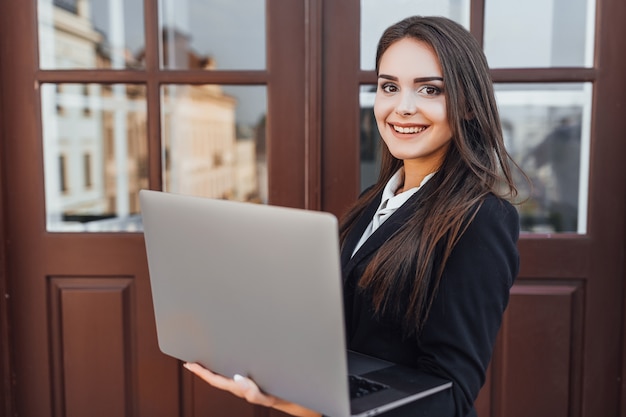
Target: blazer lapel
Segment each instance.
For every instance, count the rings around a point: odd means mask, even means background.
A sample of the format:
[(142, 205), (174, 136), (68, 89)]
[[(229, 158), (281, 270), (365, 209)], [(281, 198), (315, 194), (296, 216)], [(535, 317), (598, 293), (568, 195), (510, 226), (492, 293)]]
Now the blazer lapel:
[(355, 247), (379, 206), (381, 195), (378, 196), (366, 209), (356, 225), (347, 238), (342, 253), (343, 276), (347, 278), (354, 267), (376, 250), (396, 232), (408, 219), (417, 208), (416, 203), (422, 190), (420, 189), (392, 214), (389, 217), (364, 243), (352, 257), (351, 256)]
[(349, 263), (353, 252), (363, 233), (369, 224), (379, 205), (382, 197), (382, 191), (366, 208), (358, 220), (355, 226), (346, 238), (346, 240), (341, 251), (341, 265), (343, 265), (343, 270)]

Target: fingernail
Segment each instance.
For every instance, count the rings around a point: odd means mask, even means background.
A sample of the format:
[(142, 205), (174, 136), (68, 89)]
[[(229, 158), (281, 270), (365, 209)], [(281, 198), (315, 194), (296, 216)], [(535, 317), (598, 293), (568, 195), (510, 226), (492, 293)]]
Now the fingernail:
[(239, 374), (235, 374), (233, 377), (233, 380), (243, 388), (247, 388), (248, 387), (248, 383), (246, 378)]
[(187, 369), (191, 368), (190, 367), (190, 364), (188, 363), (184, 363), (183, 366)]

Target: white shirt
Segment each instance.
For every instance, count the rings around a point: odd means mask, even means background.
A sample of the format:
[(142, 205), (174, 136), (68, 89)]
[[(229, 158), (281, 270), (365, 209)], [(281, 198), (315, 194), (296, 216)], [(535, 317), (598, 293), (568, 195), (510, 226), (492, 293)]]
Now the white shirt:
[(356, 246), (352, 254), (352, 257), (364, 243), (387, 218), (400, 207), (428, 181), (435, 173), (431, 173), (425, 176), (418, 187), (414, 187), (396, 195), (395, 192), (403, 183), (404, 179), (404, 169), (400, 168), (389, 180), (383, 191), (380, 205)]

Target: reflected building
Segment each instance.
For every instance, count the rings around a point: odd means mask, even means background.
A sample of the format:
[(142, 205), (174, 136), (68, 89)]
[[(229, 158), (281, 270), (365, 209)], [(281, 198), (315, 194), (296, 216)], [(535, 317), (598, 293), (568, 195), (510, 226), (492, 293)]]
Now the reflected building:
[[(133, 231), (141, 229), (138, 191), (148, 187), (148, 149), (146, 91), (144, 84), (45, 84), (41, 87), (44, 130), (44, 152), (46, 176), (46, 211), (49, 231)], [(166, 85), (161, 90), (162, 179), (164, 190), (183, 194), (248, 201), (265, 201), (259, 178), (259, 161), (256, 126), (238, 126), (236, 118), (237, 99), (223, 92), (219, 85)], [(55, 0), (51, 13), (52, 20), (41, 38), (50, 43), (47, 53), (54, 55), (51, 62), (63, 63), (62, 68), (89, 68), (112, 69), (111, 58), (105, 37), (91, 24), (89, 0)], [(199, 56), (186, 48), (175, 48), (188, 53), (182, 58), (195, 67), (209, 69), (216, 64), (211, 58)], [(127, 52), (129, 66), (141, 59), (141, 52), (136, 58)], [(184, 36), (177, 36), (177, 42), (185, 42)]]
[[(263, 200), (258, 179), (256, 130), (252, 127), (239, 125), (236, 118), (237, 99), (225, 93), (220, 85), (170, 85), (162, 87), (162, 135), (164, 148), (163, 161), (163, 190), (171, 192), (196, 196), (244, 201), (258, 201)], [(190, 49), (187, 35), (174, 30), (164, 30), (164, 54), (170, 67), (210, 70), (216, 69), (216, 63), (211, 57), (199, 56)], [(168, 55), (172, 41), (175, 45), (176, 54)]]
[[(74, 228), (70, 225), (111, 216), (115, 211), (111, 209), (107, 196), (106, 162), (104, 156), (106, 152), (103, 136), (107, 129), (107, 107), (106, 92), (109, 87), (96, 84), (43, 84), (42, 89), (42, 101), (44, 129), (44, 149), (46, 172), (46, 208), (49, 230), (67, 230), (63, 225)], [(48, 25), (43, 26), (40, 41), (47, 57), (43, 56), (41, 61), (56, 62), (60, 68), (107, 67), (107, 57), (102, 54), (103, 35), (91, 24), (89, 2), (85, 0), (70, 1), (55, 0), (52, 7), (42, 9), (48, 11)]]
[(501, 106), (502, 124), (507, 148), (513, 157), (531, 180), (531, 188), (522, 177), (516, 177), (516, 182), (523, 196), (528, 198), (519, 206), (521, 222), (523, 230), (534, 232), (576, 232), (578, 227), (580, 177), (582, 108), (574, 105), (564, 106), (509, 106)]
[(217, 198), (234, 199), (236, 194), (236, 167), (237, 147), (235, 114), (236, 100), (224, 94), (219, 86), (210, 85), (194, 86), (183, 85), (179, 86), (165, 86), (162, 103), (164, 150), (164, 189), (171, 192)]
[[(39, 4), (40, 14), (40, 30), (43, 32), (40, 37), (40, 42), (46, 43), (41, 49), (43, 54), (54, 54), (48, 59), (42, 59), (44, 67), (51, 63), (55, 63), (57, 68), (97, 68), (101, 65), (99, 49), (104, 45), (105, 38), (94, 26), (91, 20), (90, 0), (54, 0), (51, 5), (45, 3)], [(47, 25), (41, 25), (43, 19), (47, 20)]]

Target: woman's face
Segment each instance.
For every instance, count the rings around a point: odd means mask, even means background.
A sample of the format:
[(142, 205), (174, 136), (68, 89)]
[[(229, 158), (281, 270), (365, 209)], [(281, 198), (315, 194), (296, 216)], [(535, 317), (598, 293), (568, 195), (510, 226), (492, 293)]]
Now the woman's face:
[(427, 44), (412, 38), (404, 38), (390, 45), (381, 57), (379, 65), (378, 83), (374, 107), (374, 112), (378, 127), (382, 137), (392, 155), (407, 164), (418, 165), (429, 171), (435, 171), (442, 162), (451, 140), (452, 135), (448, 120), (443, 77), (439, 62), (432, 48)]

